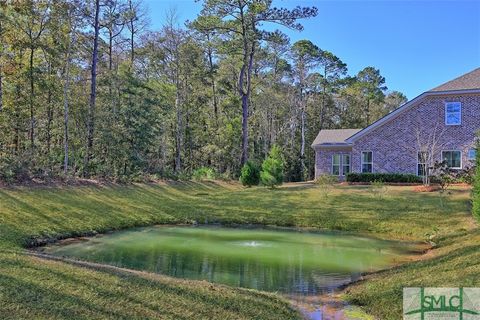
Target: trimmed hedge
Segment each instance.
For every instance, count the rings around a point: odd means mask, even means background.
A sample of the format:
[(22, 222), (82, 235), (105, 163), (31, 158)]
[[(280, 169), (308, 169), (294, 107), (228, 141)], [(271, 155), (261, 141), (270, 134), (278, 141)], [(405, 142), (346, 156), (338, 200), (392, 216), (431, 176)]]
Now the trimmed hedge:
[(349, 173), (346, 177), (346, 182), (367, 183), (371, 183), (375, 181), (379, 182), (390, 183), (422, 183), (422, 178), (416, 175), (411, 174), (389, 173)]

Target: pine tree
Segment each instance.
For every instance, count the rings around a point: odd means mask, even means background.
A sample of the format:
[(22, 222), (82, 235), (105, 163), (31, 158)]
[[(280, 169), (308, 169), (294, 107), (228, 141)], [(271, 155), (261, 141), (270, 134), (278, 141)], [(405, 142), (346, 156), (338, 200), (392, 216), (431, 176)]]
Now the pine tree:
[(253, 186), (258, 185), (260, 181), (260, 172), (259, 168), (257, 164), (251, 161), (247, 161), (245, 165), (242, 168), (241, 172), (240, 181), (242, 185), (250, 187)]
[(284, 164), (282, 155), (281, 150), (278, 146), (274, 145), (271, 149), (268, 156), (264, 161), (262, 165), (262, 170), (260, 176), (261, 181), (263, 185), (273, 188), (283, 183), (284, 173), (283, 174), (284, 168)]

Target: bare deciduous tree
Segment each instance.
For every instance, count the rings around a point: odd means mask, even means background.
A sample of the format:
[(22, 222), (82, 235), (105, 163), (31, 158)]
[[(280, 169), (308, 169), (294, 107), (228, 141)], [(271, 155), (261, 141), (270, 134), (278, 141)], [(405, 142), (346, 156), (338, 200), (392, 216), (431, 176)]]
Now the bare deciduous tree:
[(424, 185), (429, 185), (432, 172), (435, 163), (438, 159), (441, 152), (444, 148), (447, 140), (444, 140), (445, 126), (438, 122), (437, 121), (433, 127), (427, 127), (421, 119), (415, 123), (417, 123), (417, 125), (413, 127), (413, 132), (415, 140), (414, 145), (409, 146), (405, 145), (404, 148), (413, 153), (418, 157), (418, 164), (420, 167)]

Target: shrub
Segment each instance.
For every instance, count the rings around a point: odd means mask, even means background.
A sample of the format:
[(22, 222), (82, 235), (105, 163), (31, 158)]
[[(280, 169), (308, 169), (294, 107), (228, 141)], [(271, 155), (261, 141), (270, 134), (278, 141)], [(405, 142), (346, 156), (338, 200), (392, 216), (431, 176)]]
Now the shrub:
[(30, 161), (29, 163), (30, 156), (23, 155), (14, 158), (12, 157), (0, 157), (0, 181), (7, 183), (21, 182), (30, 180)]
[(216, 176), (214, 169), (206, 167), (202, 167), (193, 171), (192, 175), (192, 179), (195, 180), (199, 181), (204, 180), (213, 180), (217, 177)]
[(338, 183), (338, 177), (330, 175), (320, 175), (315, 179), (315, 183), (318, 185), (320, 190), (325, 197), (328, 197), (329, 194), (331, 190), (332, 190), (335, 183)]
[(458, 181), (459, 172), (449, 168), (446, 162), (436, 162), (433, 168), (433, 172), (431, 181), (440, 185), (441, 191), (442, 193), (447, 190), (450, 185)]
[(315, 179), (315, 183), (319, 185), (332, 185), (338, 182), (339, 181), (337, 176), (330, 175), (324, 174), (325, 175), (320, 175)]
[(223, 181), (233, 181), (232, 174), (228, 168), (225, 172), (221, 173), (217, 173), (216, 178), (217, 179)]
[(242, 185), (247, 186), (249, 187), (258, 185), (260, 181), (260, 170), (259, 166), (255, 163), (250, 161), (247, 161), (245, 165), (242, 167), (241, 172), (240, 181)]
[(261, 181), (263, 185), (268, 186), (272, 188), (283, 183), (284, 173), (283, 174), (284, 166), (280, 148), (278, 146), (274, 145), (271, 149), (268, 156), (262, 164), (262, 170), (260, 176)]
[(346, 177), (346, 181), (348, 182), (371, 183), (375, 181), (379, 182), (388, 183), (422, 183), (422, 178), (418, 176), (411, 174), (389, 173), (349, 173)]
[(468, 167), (462, 170), (458, 173), (457, 178), (458, 182), (467, 183), (465, 184), (473, 185), (475, 181), (476, 167), (474, 166), (470, 166), (472, 167)]
[(371, 183), (372, 191), (375, 197), (383, 198), (383, 197), (388, 191), (388, 189), (384, 182), (377, 180), (376, 180)]
[(474, 186), (473, 191), (473, 214), (480, 222), (480, 141), (478, 142), (477, 143), (477, 151), (476, 166), (476, 170)]

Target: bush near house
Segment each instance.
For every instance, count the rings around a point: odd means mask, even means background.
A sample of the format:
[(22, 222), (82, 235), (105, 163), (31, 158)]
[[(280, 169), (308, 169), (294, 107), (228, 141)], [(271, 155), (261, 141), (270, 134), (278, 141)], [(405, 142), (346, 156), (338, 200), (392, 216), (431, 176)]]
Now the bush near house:
[(477, 144), (476, 167), (476, 172), (474, 181), (473, 198), (473, 214), (480, 222), (480, 151), (480, 140)]
[(346, 182), (363, 183), (372, 183), (376, 181), (386, 183), (422, 183), (422, 178), (418, 176), (410, 174), (388, 173), (349, 173), (346, 177)]

